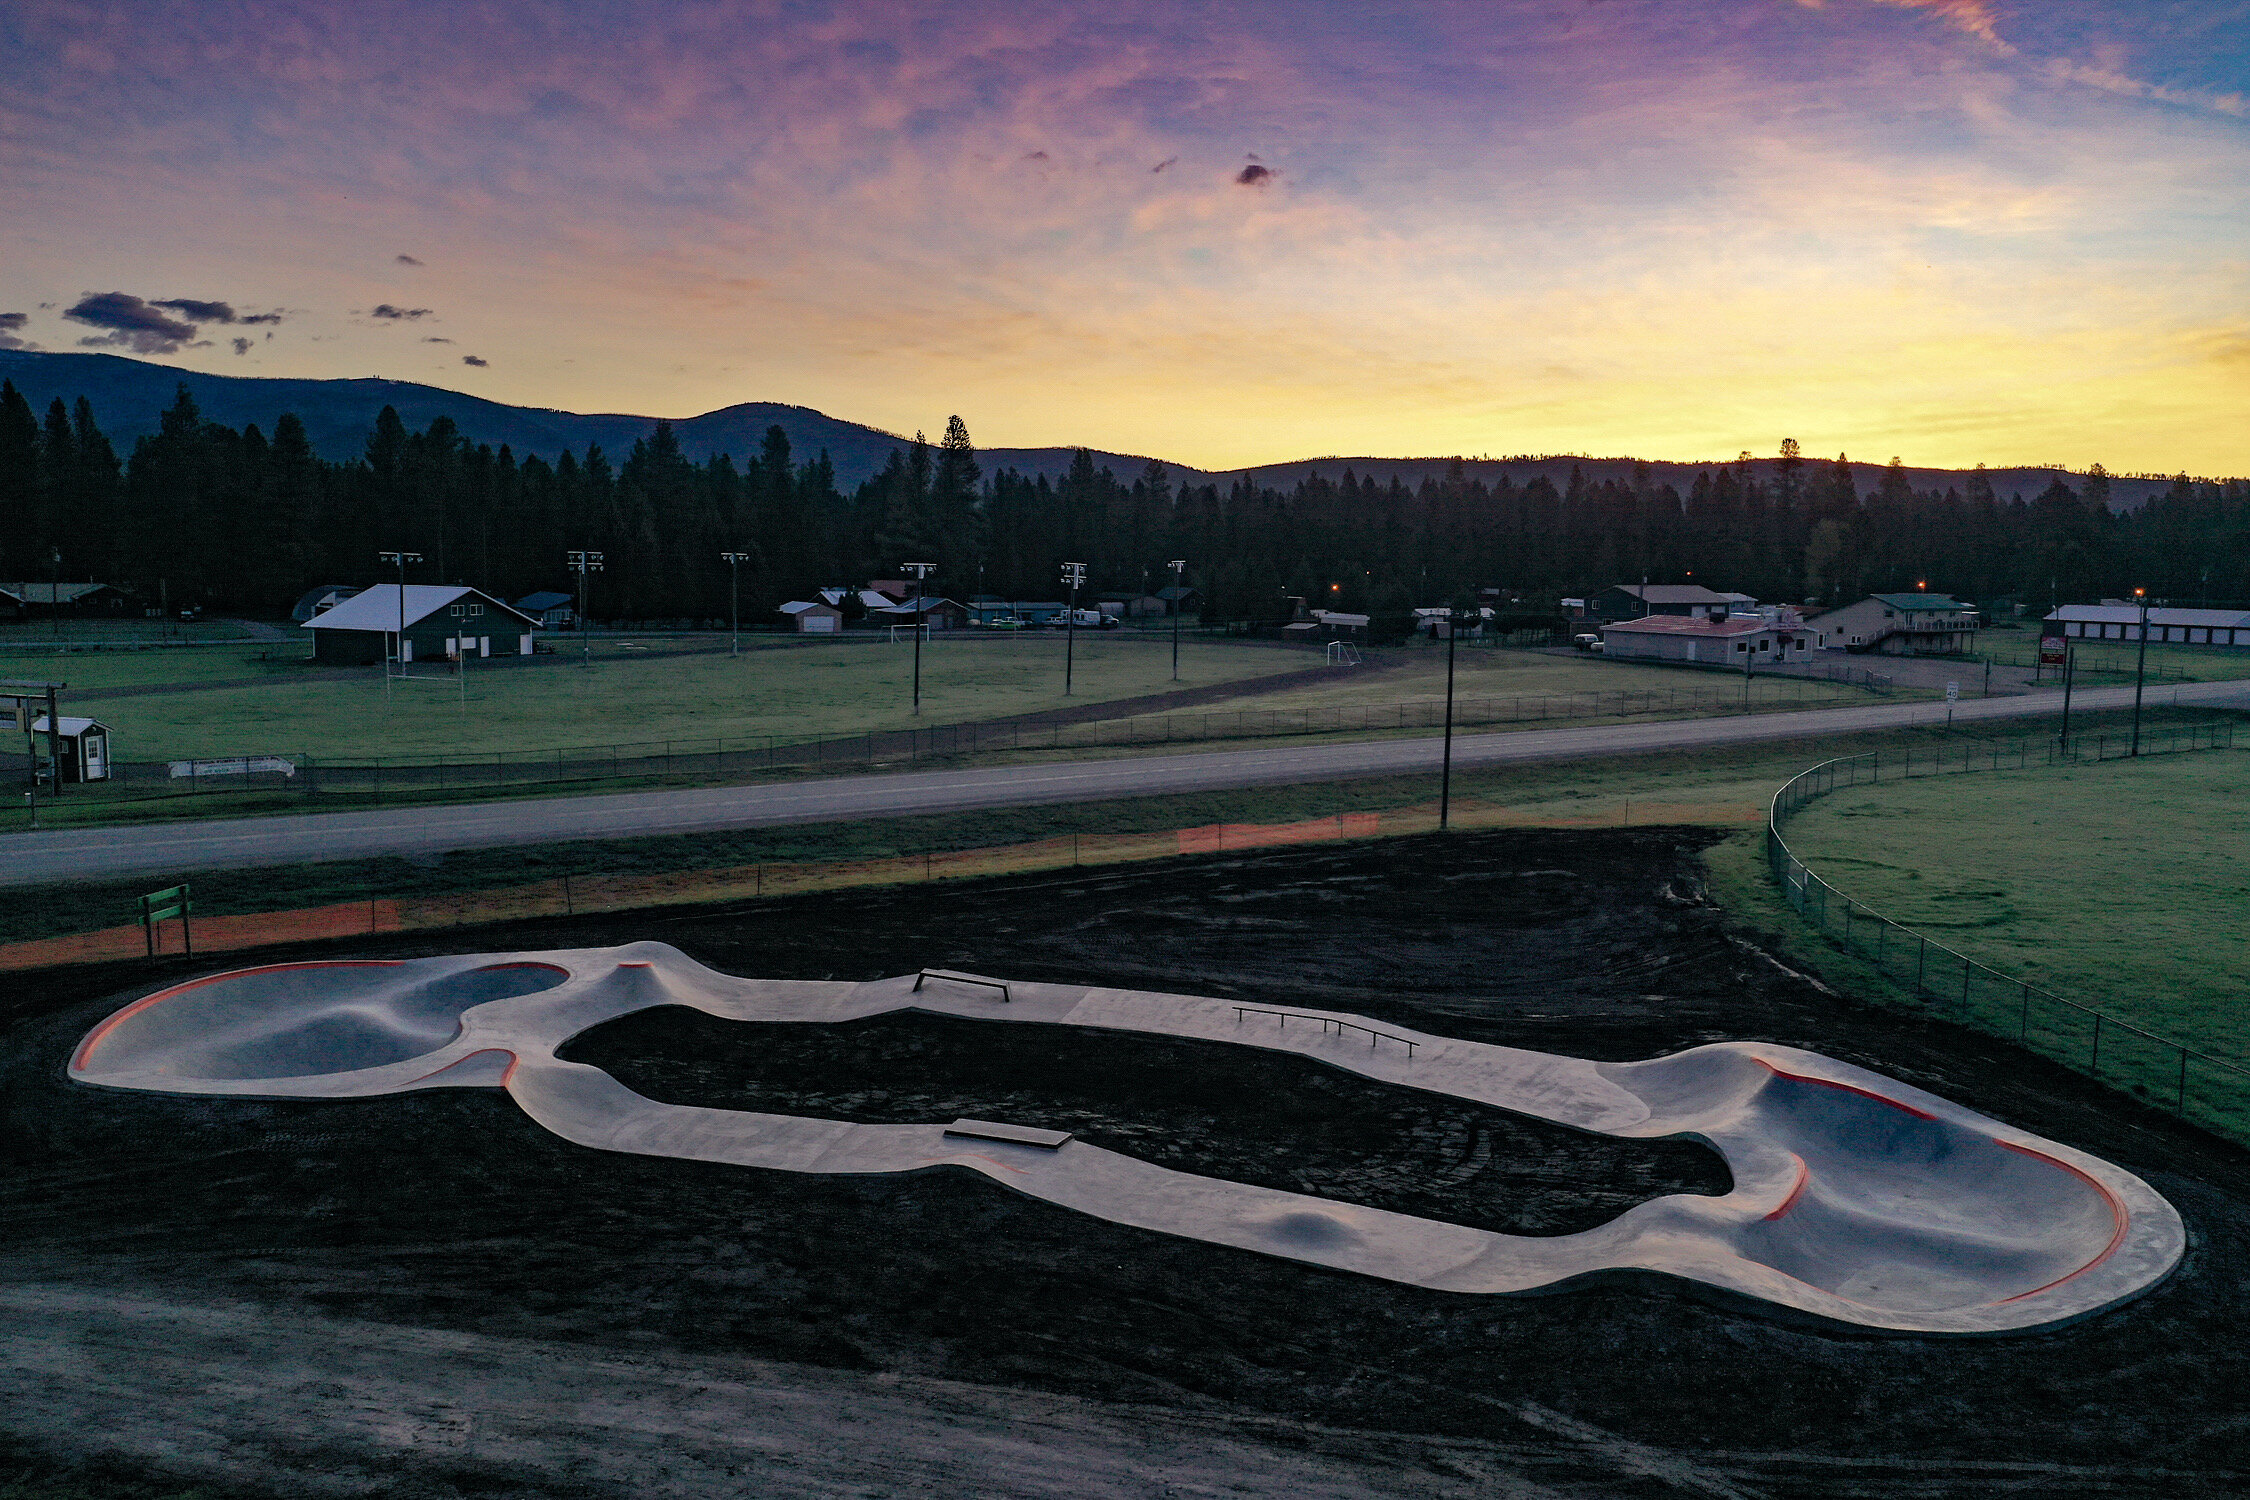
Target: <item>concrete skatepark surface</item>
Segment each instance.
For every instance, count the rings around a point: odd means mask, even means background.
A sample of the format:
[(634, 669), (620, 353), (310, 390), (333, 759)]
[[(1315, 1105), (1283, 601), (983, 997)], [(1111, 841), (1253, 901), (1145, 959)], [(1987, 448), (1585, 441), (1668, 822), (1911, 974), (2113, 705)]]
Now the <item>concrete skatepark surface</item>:
[[(1979, 1339), (1864, 1330), (1658, 1273), (1619, 1272), (1555, 1296), (1471, 1297), (1117, 1224), (1012, 1191), (967, 1170), (805, 1174), (583, 1148), (535, 1124), (501, 1088), (434, 1088), (344, 1102), (87, 1088), (66, 1073), (77, 1043), (124, 1004), (223, 966), (179, 957), (38, 975), (0, 988), (0, 1475), (57, 1479), (72, 1500), (382, 1496), (387, 1500), (639, 1500), (653, 1496), (1450, 1497), (2158, 1500), (2249, 1494), (2250, 1156), (2011, 1046), (1928, 1015), (1861, 1004), (1777, 963), (1762, 939), (1701, 899), (1703, 831), (1502, 832), (1203, 858), (1155, 868), (1063, 872), (902, 892), (839, 891), (749, 907), (565, 919), (275, 951), (269, 958), (399, 959), (619, 946), (654, 934), (714, 969), (808, 981), (871, 981), (918, 965), (1369, 1017), (1383, 1027), (1621, 1064), (1745, 1040), (1818, 1052), (2123, 1167), (2178, 1208), (2189, 1234), (2179, 1269), (2138, 1298), (2070, 1324)], [(1270, 1050), (1095, 1028), (893, 1013), (846, 1024), (748, 1025), (665, 1004), (599, 1025), (562, 1049), (661, 1101), (874, 1123), (1033, 1122), (1171, 1168), (1531, 1237), (1581, 1233), (1661, 1196), (1735, 1191), (1719, 1155), (1694, 1143), (1593, 1135)]]
[[(1119, 1223), (1445, 1291), (1520, 1294), (1615, 1270), (1657, 1271), (1852, 1325), (1930, 1333), (2007, 1333), (2080, 1318), (2138, 1294), (2173, 1269), (2185, 1246), (2178, 1213), (2140, 1179), (2094, 1157), (2007, 1127), (1891, 1079), (1798, 1048), (1722, 1043), (1651, 1061), (1606, 1064), (1397, 1029), (1348, 1013), (1283, 1011), (1181, 995), (996, 980), (931, 970), (867, 983), (738, 979), (706, 968), (662, 942), (614, 947), (385, 961), (307, 961), (223, 972), (141, 997), (92, 1029), (74, 1053), (69, 1074), (80, 1083), (178, 1093), (343, 1100), (438, 1087), (503, 1087), (536, 1122), (580, 1146), (803, 1173), (888, 1173), (960, 1166), (1028, 1195)], [(1598, 1135), (1699, 1139), (1725, 1156), (1736, 1186), (1725, 1197), (1669, 1196), (1639, 1206), (1598, 1229), (1548, 1239), (1514, 1236), (1163, 1168), (1023, 1122), (883, 1125), (668, 1105), (632, 1092), (603, 1070), (556, 1056), (563, 1044), (600, 1023), (666, 1004), (748, 1024), (841, 1023), (906, 1009), (981, 1020), (1126, 1030), (1287, 1051), (1375, 1079), (1510, 1109)]]

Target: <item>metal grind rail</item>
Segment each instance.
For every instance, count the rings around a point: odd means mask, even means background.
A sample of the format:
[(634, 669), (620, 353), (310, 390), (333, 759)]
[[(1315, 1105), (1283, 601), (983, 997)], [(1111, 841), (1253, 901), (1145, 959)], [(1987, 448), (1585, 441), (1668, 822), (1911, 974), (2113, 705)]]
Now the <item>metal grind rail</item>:
[(1370, 1037), (1370, 1050), (1375, 1050), (1381, 1040), (1387, 1040), (1403, 1045), (1407, 1050), (1407, 1056), (1410, 1061), (1419, 1044), (1411, 1039), (1328, 1016), (1240, 1005), (1232, 1006), (1239, 1026), (1246, 1014), (1280, 1017), (1280, 1030), (1286, 1030), (1287, 1019), (1312, 1020), (1321, 1023), (1323, 1034), (1334, 1034), (1342, 1038), (1347, 1032), (1360, 1032)]
[[(1844, 951), (1862, 959), (1946, 1018), (2016, 1043), (2199, 1125), (2250, 1143), (2250, 1068), (2164, 1036), (1986, 965), (1878, 911), (1811, 870), (1782, 837), (1787, 820), (1811, 801), (1841, 788), (1936, 775), (2090, 764), (2127, 757), (2131, 743), (2123, 736), (2089, 736), (2065, 748), (2049, 737), (1902, 753), (1871, 753), (1823, 762), (1801, 773), (1774, 793), (1765, 830), (1769, 866), (1791, 908)], [(2143, 731), (2141, 755), (2233, 748), (2234, 724), (2224, 722)]]

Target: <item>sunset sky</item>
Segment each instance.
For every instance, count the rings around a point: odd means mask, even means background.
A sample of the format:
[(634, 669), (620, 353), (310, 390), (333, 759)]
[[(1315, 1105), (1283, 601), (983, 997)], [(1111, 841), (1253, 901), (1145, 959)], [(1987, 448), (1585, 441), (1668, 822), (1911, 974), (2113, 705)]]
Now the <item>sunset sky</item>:
[(418, 379), (520, 404), (682, 416), (749, 399), (792, 402), (901, 432), (961, 413), (982, 445), (1081, 443), (1219, 468), (1312, 455), (1572, 452), (1700, 459), (1800, 440), (1808, 453), (1924, 464), (2104, 463), (2115, 470), (2250, 474), (2250, 0), (1571, 0), (985, 3), (69, 3), (18, 0), (0, 9), (0, 343), (131, 353), (213, 373)]

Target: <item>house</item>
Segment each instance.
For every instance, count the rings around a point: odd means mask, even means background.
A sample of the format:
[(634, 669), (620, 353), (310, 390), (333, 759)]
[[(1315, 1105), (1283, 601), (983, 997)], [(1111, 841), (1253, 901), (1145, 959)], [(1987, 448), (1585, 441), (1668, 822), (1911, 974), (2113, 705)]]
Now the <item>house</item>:
[(1716, 591), (1694, 584), (1617, 584), (1603, 591), (1592, 599), (1591, 614), (1604, 621), (1660, 616), (1723, 619), (1731, 612), (1754, 609), (1759, 601), (1744, 594)]
[(1199, 614), (1203, 605), (1202, 591), (1193, 587), (1175, 585), (1162, 588), (1156, 591), (1155, 597), (1164, 602), (1166, 614)]
[(1745, 669), (1779, 662), (1809, 659), (1815, 631), (1784, 616), (1770, 619), (1754, 614), (1715, 619), (1680, 615), (1651, 615), (1645, 618), (1608, 623), (1601, 629), (1604, 656), (1622, 659), (1698, 663)]
[(82, 582), (0, 582), (0, 591), (19, 600), (28, 614), (124, 614), (131, 602), (123, 589), (89, 580)]
[[(2152, 605), (2148, 607), (2148, 638), (2151, 642), (2250, 648), (2250, 611), (2176, 608)], [(2126, 600), (2105, 600), (2097, 605), (2068, 605), (2056, 609), (2045, 618), (2068, 638), (2137, 641), (2140, 635), (2141, 605)]]
[(779, 606), (779, 612), (793, 619), (798, 633), (831, 635), (840, 633), (843, 627), (843, 612), (837, 605), (823, 599), (812, 601), (790, 601)]
[(1099, 613), (1120, 618), (1141, 618), (1166, 615), (1169, 609), (1167, 601), (1156, 595), (1131, 592), (1117, 592), (1098, 594), (1094, 602)]
[(1947, 655), (1969, 651), (1980, 622), (1973, 608), (1944, 595), (1917, 592), (1876, 594), (1857, 602), (1820, 613), (1811, 620), (1821, 649), (1901, 655)]
[(534, 619), (543, 629), (574, 629), (577, 622), (574, 610), (574, 599), (571, 594), (554, 591), (542, 591), (517, 600), (514, 608)]
[(0, 587), (0, 619), (21, 619), (25, 613), (25, 600), (4, 587)]
[(321, 585), (303, 595), (292, 608), (291, 619), (300, 625), (361, 592), (360, 585)]
[(866, 619), (875, 625), (910, 625), (921, 623), (933, 630), (965, 628), (970, 618), (967, 606), (941, 596), (915, 595), (910, 591), (909, 596), (897, 603), (867, 610)]
[(368, 665), (395, 658), (401, 661), (533, 654), (534, 618), (492, 596), (463, 585), (408, 585), (382, 584), (365, 589), (300, 625), (315, 633), (314, 660), (335, 664)]

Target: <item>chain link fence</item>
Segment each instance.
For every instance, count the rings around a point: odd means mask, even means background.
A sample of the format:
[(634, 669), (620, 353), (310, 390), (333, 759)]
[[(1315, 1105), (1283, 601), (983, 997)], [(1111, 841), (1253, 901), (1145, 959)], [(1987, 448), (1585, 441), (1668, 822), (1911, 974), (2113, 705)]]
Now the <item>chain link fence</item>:
[[(2130, 756), (2133, 742), (2123, 733), (2078, 738), (2065, 749), (2053, 736), (1842, 757), (1813, 767), (1787, 782), (1772, 799), (1766, 826), (1767, 862), (1789, 905), (1828, 939), (1874, 967), (1943, 1017), (2010, 1040), (2190, 1121), (2240, 1141), (2250, 1142), (2250, 1068), (2169, 1038), (1990, 967), (1871, 908), (1810, 869), (1782, 837), (1785, 823), (1806, 804), (1840, 788), (1911, 777), (2088, 764)], [(2144, 755), (2233, 748), (2235, 726), (2230, 722), (2143, 730), (2137, 753)]]
[[(1078, 722), (1038, 717), (798, 739), (770, 736), (682, 739), (476, 755), (336, 756), (286, 755), (158, 762), (113, 762), (112, 780), (121, 791), (158, 795), (287, 789), (310, 797), (332, 792), (379, 800), (409, 793), (458, 792), (553, 784), (678, 778), (717, 782), (778, 770), (831, 770), (914, 765), (925, 759), (996, 753), (1156, 746), (1218, 741), (1440, 729), (1445, 718), (1443, 699), (1400, 702), (1160, 714)], [(1722, 687), (1697, 685), (1555, 694), (1456, 697), (1455, 728), (1786, 711), (1859, 700), (1850, 685), (1760, 676)], [(23, 766), (21, 754), (0, 757), (0, 765)]]

